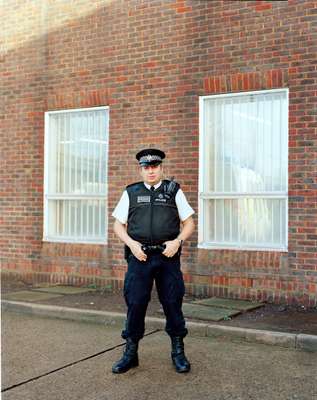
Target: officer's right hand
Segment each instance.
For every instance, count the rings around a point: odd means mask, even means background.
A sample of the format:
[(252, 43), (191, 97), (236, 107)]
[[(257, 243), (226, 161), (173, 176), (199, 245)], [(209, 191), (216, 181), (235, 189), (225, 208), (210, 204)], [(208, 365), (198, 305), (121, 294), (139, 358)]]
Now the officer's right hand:
[(141, 261), (146, 261), (147, 257), (147, 255), (143, 252), (142, 248), (142, 244), (136, 241), (132, 241), (130, 245), (129, 246), (131, 251), (136, 258)]

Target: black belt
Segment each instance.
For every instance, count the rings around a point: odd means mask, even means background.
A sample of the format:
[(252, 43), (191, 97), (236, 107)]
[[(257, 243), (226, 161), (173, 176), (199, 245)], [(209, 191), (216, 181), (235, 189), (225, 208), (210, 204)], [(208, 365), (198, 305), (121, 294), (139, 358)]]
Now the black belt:
[(143, 244), (141, 248), (145, 254), (157, 253), (161, 253), (165, 250), (166, 246), (165, 244), (153, 245), (149, 245)]
[[(142, 244), (141, 248), (145, 254), (161, 254), (165, 250), (166, 246), (165, 244), (161, 244), (153, 245)], [(125, 252), (125, 258), (128, 262), (129, 257), (132, 253), (130, 249), (127, 245), (124, 246)], [(180, 256), (181, 254), (181, 245), (180, 247), (175, 255)]]

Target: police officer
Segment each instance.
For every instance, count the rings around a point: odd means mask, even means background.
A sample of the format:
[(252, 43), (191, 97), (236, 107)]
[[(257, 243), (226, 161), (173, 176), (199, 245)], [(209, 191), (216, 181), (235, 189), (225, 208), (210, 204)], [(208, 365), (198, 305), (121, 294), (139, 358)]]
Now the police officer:
[(181, 308), (185, 289), (180, 263), (181, 248), (183, 241), (190, 237), (194, 230), (194, 224), (192, 216), (195, 212), (189, 205), (183, 192), (175, 181), (162, 179), (163, 175), (162, 161), (165, 157), (165, 153), (157, 149), (144, 149), (136, 154), (143, 181), (128, 185), (114, 211), (112, 215), (116, 218), (114, 225), (114, 230), (117, 235), (125, 244), (125, 254), (128, 264), (128, 268), (124, 282), (124, 295), (127, 306), (127, 317), (124, 329), (121, 336), (126, 339), (126, 343), (122, 358), (112, 366), (112, 373), (122, 373), (139, 364), (138, 357), (138, 342), (144, 336), (146, 311), (150, 298), (154, 279), (155, 280), (158, 296), (163, 308), (166, 319), (165, 330), (170, 337), (172, 346), (171, 357), (177, 372), (189, 372), (190, 364), (185, 355), (183, 339), (188, 334)]

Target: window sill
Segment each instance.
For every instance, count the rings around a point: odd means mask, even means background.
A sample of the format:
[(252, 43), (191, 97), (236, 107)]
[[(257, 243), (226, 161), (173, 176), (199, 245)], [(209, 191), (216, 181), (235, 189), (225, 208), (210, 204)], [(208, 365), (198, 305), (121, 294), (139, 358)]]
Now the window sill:
[(101, 245), (106, 245), (108, 244), (107, 241), (103, 240), (89, 240), (70, 238), (62, 238), (50, 237), (46, 237), (41, 240), (44, 242), (53, 242), (60, 243), (79, 244), (87, 244), (98, 245), (103, 244)]
[(280, 248), (268, 247), (249, 247), (245, 246), (241, 247), (237, 246), (232, 246), (220, 244), (211, 244), (201, 243), (196, 246), (201, 249), (214, 250), (225, 250), (246, 251), (260, 251), (288, 253), (288, 249), (283, 247), (284, 248), (278, 247)]

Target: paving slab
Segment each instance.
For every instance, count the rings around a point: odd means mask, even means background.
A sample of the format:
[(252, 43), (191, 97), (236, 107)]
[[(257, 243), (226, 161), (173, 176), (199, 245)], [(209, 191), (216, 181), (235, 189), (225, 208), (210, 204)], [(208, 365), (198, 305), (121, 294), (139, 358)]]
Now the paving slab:
[(113, 326), (93, 325), (88, 323), (45, 318), (37, 316), (19, 314), (6, 311), (2, 313), (1, 323), (2, 327), (2, 388), (7, 387), (41, 374), (45, 373), (62, 366), (100, 351), (104, 349), (119, 345), (124, 342), (120, 335), (121, 331), (121, 326)]
[(185, 317), (211, 321), (219, 321), (232, 316), (239, 314), (241, 310), (227, 309), (219, 307), (207, 307), (203, 305), (194, 304), (190, 304), (184, 303), (182, 307), (183, 313)]
[(203, 299), (194, 301), (190, 304), (197, 304), (209, 306), (214, 306), (224, 308), (234, 309), (244, 311), (246, 311), (258, 308), (264, 306), (264, 303), (257, 302), (253, 302), (240, 300), (228, 299), (213, 297), (214, 298)]
[(31, 290), (23, 290), (25, 291), (21, 291), (6, 293), (3, 295), (3, 299), (15, 301), (27, 301), (34, 302), (44, 300), (46, 300), (62, 296), (61, 294), (53, 293), (35, 292)]
[(42, 287), (32, 288), (32, 291), (46, 292), (48, 293), (69, 294), (77, 294), (89, 292), (95, 292), (96, 290), (97, 289), (90, 288), (67, 286), (57, 285), (59, 286), (53, 286), (49, 287), (45, 286)]
[[(146, 337), (140, 342), (139, 349), (140, 366), (131, 370), (124, 374), (116, 375), (111, 373), (111, 366), (122, 354), (122, 347), (118, 347), (110, 351), (2, 393), (2, 400), (135, 400), (156, 400), (160, 398), (167, 400), (243, 400), (250, 399), (273, 400), (317, 400), (317, 353), (304, 352), (261, 344), (232, 342), (221, 338), (209, 338), (185, 337), (186, 353), (191, 362), (192, 368), (189, 374), (176, 374), (170, 359), (170, 340), (164, 332), (157, 332)], [(15, 330), (15, 360), (17, 367), (20, 360), (26, 367), (25, 354), (18, 352), (26, 343), (23, 336), (28, 330), (33, 328), (33, 334), (42, 328), (47, 335), (38, 335), (32, 339), (31, 346), (37, 341), (41, 349), (46, 348), (45, 343), (50, 345), (47, 355), (51, 358), (52, 362), (56, 360), (54, 352), (65, 339), (68, 345), (74, 335), (74, 342), (68, 351), (65, 345), (59, 355), (65, 352), (63, 361), (75, 354), (78, 345), (81, 352), (86, 348), (85, 354), (95, 350), (112, 336), (111, 330), (108, 326), (105, 332), (96, 330), (95, 325), (61, 321), (61, 326), (52, 330), (50, 325), (43, 324), (42, 318), (27, 317), (31, 320), (22, 319), (19, 325), (11, 325)], [(29, 361), (28, 367), (37, 364), (38, 352)], [(5, 335), (12, 335), (8, 329)], [(32, 337), (27, 335), (27, 341)], [(119, 332), (113, 331), (114, 336)], [(3, 348), (6, 353), (10, 350)]]

